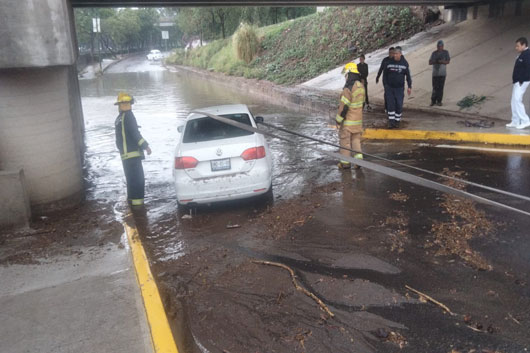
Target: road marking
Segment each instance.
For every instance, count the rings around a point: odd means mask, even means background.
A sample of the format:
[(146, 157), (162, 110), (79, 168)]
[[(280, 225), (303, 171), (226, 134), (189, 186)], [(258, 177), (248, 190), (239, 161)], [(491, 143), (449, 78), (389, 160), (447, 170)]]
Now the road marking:
[(141, 292), (149, 326), (150, 327), (151, 339), (154, 353), (178, 353), (178, 349), (173, 337), (157, 286), (151, 272), (148, 260), (143, 247), (136, 227), (131, 226), (125, 222), (124, 225), (127, 235), (133, 258), (136, 276)]
[(389, 139), (412, 140), (439, 140), (486, 143), (508, 145), (519, 145), (530, 146), (530, 135), (523, 135), (492, 133), (453, 132), (441, 131), (406, 130), (397, 130), (379, 129), (367, 128), (363, 134), (363, 138), (368, 139)]
[(530, 154), (530, 150), (514, 149), (492, 148), (481, 147), (471, 146), (446, 145), (444, 144), (436, 145), (424, 143), (420, 143), (419, 146), (426, 147), (432, 147), (441, 148), (456, 149), (473, 150), (493, 152), (511, 153), (526, 154)]

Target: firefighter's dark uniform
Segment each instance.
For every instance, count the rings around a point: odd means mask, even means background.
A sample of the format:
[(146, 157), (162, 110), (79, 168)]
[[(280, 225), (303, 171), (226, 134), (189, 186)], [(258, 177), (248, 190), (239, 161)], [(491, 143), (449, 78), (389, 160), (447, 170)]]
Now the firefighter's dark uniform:
[(128, 201), (131, 205), (136, 206), (144, 205), (144, 192), (145, 184), (144, 173), (141, 160), (145, 158), (143, 150), (148, 147), (148, 143), (141, 135), (134, 115), (131, 110), (120, 112), (115, 122), (116, 141), (116, 145), (120, 152), (127, 184), (127, 193)]

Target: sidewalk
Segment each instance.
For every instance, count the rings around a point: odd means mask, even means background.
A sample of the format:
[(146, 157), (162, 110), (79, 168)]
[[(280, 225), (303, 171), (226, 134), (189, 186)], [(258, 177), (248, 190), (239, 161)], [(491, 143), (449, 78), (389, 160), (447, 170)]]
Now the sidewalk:
[(372, 113), (365, 113), (365, 131), (363, 135), (364, 139), (434, 140), (477, 143), (522, 146), (530, 146), (530, 128), (520, 130), (513, 128), (506, 128), (507, 121), (458, 112), (444, 110), (443, 107), (423, 107), (408, 105), (404, 108), (403, 120), (399, 129), (387, 129), (387, 119), (382, 109), (382, 105), (378, 104)]
[[(118, 244), (110, 242), (89, 246), (66, 247), (55, 255), (44, 254), (28, 264), (21, 263), (0, 267), (1, 286), (0, 292), (0, 352), (18, 353), (33, 352), (79, 352), (104, 353), (109, 352), (142, 353), (152, 352), (149, 330), (126, 239), (124, 235)], [(2, 245), (8, 244), (13, 241), (9, 240)]]

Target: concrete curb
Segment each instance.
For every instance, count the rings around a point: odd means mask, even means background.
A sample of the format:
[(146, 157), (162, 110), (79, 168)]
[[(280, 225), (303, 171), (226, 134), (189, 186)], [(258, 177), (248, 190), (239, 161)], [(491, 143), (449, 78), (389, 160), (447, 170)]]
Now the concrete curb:
[(530, 135), (517, 135), (493, 133), (452, 132), (444, 131), (405, 130), (397, 130), (375, 129), (368, 128), (364, 130), (363, 139), (382, 140), (394, 139), (401, 140), (439, 140), (465, 142), (469, 142), (489, 144), (515, 145), (520, 146), (530, 146)]
[(124, 223), (125, 228), (133, 259), (137, 281), (140, 288), (148, 323), (150, 329), (153, 352), (158, 353), (177, 353), (179, 352), (172, 333), (169, 324), (156, 283), (152, 275), (147, 257), (139, 236), (138, 232), (135, 226)]

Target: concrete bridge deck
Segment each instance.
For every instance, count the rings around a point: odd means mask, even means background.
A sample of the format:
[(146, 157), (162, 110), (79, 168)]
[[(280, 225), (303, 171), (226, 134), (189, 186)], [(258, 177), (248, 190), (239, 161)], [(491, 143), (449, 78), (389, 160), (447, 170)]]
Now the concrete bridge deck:
[(482, 3), (488, 3), (488, 1), (480, 0), (71, 0), (73, 7), (92, 7), (147, 6), (161, 7), (166, 6), (299, 6), (303, 5), (312, 6), (339, 6), (362, 5), (445, 5), (449, 6), (460, 5), (470, 5)]

